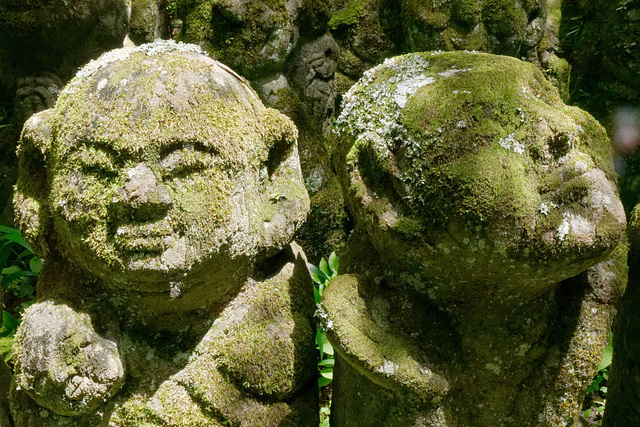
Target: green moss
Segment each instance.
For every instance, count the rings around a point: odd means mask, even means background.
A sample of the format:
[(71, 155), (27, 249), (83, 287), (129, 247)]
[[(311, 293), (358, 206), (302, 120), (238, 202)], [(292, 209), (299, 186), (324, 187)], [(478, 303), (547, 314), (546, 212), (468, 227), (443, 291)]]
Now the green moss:
[(246, 76), (252, 77), (269, 74), (282, 68), (285, 60), (291, 52), (295, 31), (284, 0), (255, 1), (242, 3), (235, 7), (229, 7), (217, 0), (207, 0), (202, 2), (186, 1), (179, 2), (178, 13), (185, 23), (185, 31), (182, 40), (192, 43), (201, 44), (209, 54)]
[[(348, 189), (347, 200), (359, 226), (365, 229), (379, 251), (409, 269), (428, 271), (431, 276), (463, 281), (489, 281), (502, 275), (514, 282), (538, 280), (542, 283), (569, 277), (602, 258), (621, 236), (621, 217), (612, 211), (599, 218), (600, 206), (591, 206), (590, 201), (594, 188), (593, 175), (579, 175), (596, 168), (604, 172), (610, 181), (614, 181), (611, 149), (605, 133), (595, 120), (582, 111), (563, 105), (554, 88), (535, 67), (512, 58), (459, 52), (415, 54), (393, 58), (372, 70), (344, 96), (348, 101), (337, 123), (338, 141), (336, 152), (344, 188)], [(594, 220), (593, 244), (602, 254), (587, 262), (580, 253), (587, 250), (589, 238), (568, 233), (576, 220), (571, 214)], [(392, 231), (403, 226), (399, 219), (407, 216), (414, 220), (408, 234)], [(563, 267), (547, 267), (561, 255)]]
[(520, 20), (517, 12), (515, 3), (509, 0), (488, 0), (484, 2), (482, 12), (482, 18), (486, 26), (491, 33), (496, 35), (498, 38), (502, 38), (512, 34), (518, 26)]
[(343, 8), (337, 11), (332, 13), (331, 17), (327, 25), (329, 28), (334, 30), (344, 26), (351, 26), (357, 24), (360, 20), (364, 9), (365, 3), (361, 0), (349, 0)]

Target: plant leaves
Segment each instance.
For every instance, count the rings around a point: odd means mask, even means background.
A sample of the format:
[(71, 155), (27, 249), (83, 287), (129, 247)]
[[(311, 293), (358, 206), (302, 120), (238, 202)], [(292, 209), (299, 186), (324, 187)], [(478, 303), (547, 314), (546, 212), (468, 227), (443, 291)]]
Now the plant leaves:
[(324, 353), (324, 343), (326, 340), (326, 335), (325, 331), (321, 329), (317, 329), (316, 332), (316, 342), (319, 350), (319, 354), (322, 356)]
[(332, 346), (326, 338), (326, 333), (324, 338), (325, 340), (325, 342), (323, 344), (323, 352), (324, 354), (333, 356), (334, 354), (334, 350)]
[(335, 363), (335, 359), (333, 358), (326, 358), (318, 363), (319, 368), (320, 367), (324, 367), (333, 368)]
[(598, 368), (598, 372), (606, 368), (611, 364), (612, 360), (613, 347), (609, 345), (607, 345), (604, 350), (600, 364)]
[(13, 317), (8, 311), (2, 310), (2, 323), (0, 329), (0, 337), (13, 336), (19, 324), (18, 320)]
[(318, 380), (318, 387), (321, 388), (331, 384), (332, 380), (324, 377), (320, 377)]
[(18, 297), (23, 299), (29, 296), (33, 296), (35, 290), (33, 286), (27, 283), (23, 283), (19, 286), (18, 291)]
[(320, 375), (324, 378), (331, 379), (333, 379), (333, 369), (326, 369), (322, 371), (320, 371)]
[(319, 269), (324, 273), (327, 278), (329, 278), (331, 275), (327, 262), (326, 262), (323, 257), (320, 261), (319, 265)]
[(309, 263), (308, 267), (313, 281), (321, 285), (325, 283), (328, 279), (324, 273), (317, 267)]
[(13, 228), (4, 226), (0, 226), (0, 233), (3, 233), (2, 239), (6, 241), (15, 243), (19, 245), (32, 252), (32, 251), (29, 245), (22, 237), (22, 236), (18, 230)]
[(34, 277), (37, 275), (36, 274), (30, 271), (21, 270), (7, 275), (4, 275), (4, 271), (3, 269), (2, 286), (5, 290), (7, 286), (13, 282), (21, 278), (26, 277)]
[(43, 265), (43, 261), (39, 258), (35, 256), (29, 262), (30, 269), (33, 273), (38, 274), (42, 269)]
[(8, 337), (4, 337), (0, 338), (0, 355), (4, 360), (5, 362), (9, 362), (13, 357), (13, 353), (12, 349), (14, 341), (13, 335)]
[(333, 279), (337, 274), (339, 265), (335, 252), (332, 252), (330, 256), (329, 257), (329, 265), (333, 273), (332, 276)]

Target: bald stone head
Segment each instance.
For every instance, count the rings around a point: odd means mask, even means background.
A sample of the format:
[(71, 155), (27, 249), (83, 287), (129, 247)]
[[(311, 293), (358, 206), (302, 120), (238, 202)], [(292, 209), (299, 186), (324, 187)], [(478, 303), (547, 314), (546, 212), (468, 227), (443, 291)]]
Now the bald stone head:
[[(87, 65), (65, 88), (54, 108), (32, 117), (25, 126), (20, 151), (22, 168), (16, 198), (19, 225), (38, 248), (55, 243), (77, 265), (116, 286), (152, 291), (167, 290), (167, 281), (191, 283), (208, 282), (219, 271), (233, 276), (233, 271), (285, 247), (306, 217), (309, 201), (302, 182), (296, 146), (297, 131), (292, 123), (280, 113), (264, 107), (246, 81), (225, 66), (202, 54), (196, 46), (161, 41), (135, 48), (113, 50)], [(34, 184), (34, 178), (46, 173), (45, 186)]]

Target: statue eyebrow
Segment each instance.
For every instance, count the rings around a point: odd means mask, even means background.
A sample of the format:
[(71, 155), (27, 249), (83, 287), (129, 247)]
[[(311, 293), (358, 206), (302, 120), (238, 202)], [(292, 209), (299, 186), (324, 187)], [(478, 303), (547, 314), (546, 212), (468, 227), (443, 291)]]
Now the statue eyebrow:
[(194, 141), (172, 140), (172, 141), (164, 145), (160, 148), (160, 159), (164, 158), (170, 154), (176, 151), (188, 149), (201, 152), (210, 154), (219, 155), (219, 151), (217, 147), (210, 146), (198, 141)]
[(68, 152), (68, 155), (71, 155), (83, 149), (93, 149), (104, 152), (109, 158), (117, 162), (121, 161), (132, 156), (133, 155), (125, 150), (121, 151), (114, 148), (110, 142), (106, 141), (99, 141), (87, 139), (83, 140)]

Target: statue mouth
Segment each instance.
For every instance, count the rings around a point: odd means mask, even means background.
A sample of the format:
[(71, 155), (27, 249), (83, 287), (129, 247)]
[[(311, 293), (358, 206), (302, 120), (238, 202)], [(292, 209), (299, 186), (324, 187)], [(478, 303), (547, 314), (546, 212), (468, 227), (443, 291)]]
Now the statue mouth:
[(176, 240), (174, 231), (167, 221), (164, 220), (153, 223), (134, 223), (122, 225), (117, 228), (115, 234), (115, 242), (118, 247), (125, 252), (157, 254), (166, 250), (172, 246)]

